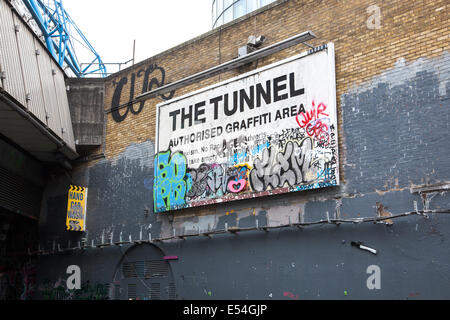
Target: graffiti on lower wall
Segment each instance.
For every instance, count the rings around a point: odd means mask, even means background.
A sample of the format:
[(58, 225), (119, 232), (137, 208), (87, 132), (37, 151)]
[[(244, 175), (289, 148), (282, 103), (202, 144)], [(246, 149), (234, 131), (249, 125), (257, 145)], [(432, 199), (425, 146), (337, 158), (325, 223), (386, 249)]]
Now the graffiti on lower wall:
[(88, 281), (82, 283), (80, 289), (76, 289), (70, 290), (65, 286), (66, 282), (64, 279), (59, 279), (56, 283), (52, 283), (48, 280), (39, 285), (37, 290), (38, 298), (44, 300), (106, 300), (110, 299), (110, 284), (96, 283), (98, 284), (92, 284)]
[(20, 265), (16, 265), (11, 268), (6, 268), (1, 267), (0, 274), (0, 300), (29, 300), (33, 298), (35, 292), (36, 276), (36, 267), (34, 261), (29, 261)]
[(338, 166), (336, 101), (335, 96), (334, 51), (332, 43), (327, 50), (304, 56), (297, 56), (218, 84), (158, 105), (157, 136), (153, 192), (155, 212), (160, 212), (274, 194), (334, 186), (339, 184)]
[(172, 155), (170, 151), (159, 153), (155, 160), (155, 167), (158, 166), (158, 178), (154, 179), (154, 199), (155, 207), (177, 207), (185, 205), (185, 199), (187, 186), (186, 165), (186, 157), (181, 153), (177, 152)]

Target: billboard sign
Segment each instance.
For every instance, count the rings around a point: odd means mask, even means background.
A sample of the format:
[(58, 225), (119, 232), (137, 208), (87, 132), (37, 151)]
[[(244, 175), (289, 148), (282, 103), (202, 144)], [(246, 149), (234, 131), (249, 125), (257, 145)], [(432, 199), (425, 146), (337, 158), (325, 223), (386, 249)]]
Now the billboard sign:
[(158, 104), (155, 151), (155, 173), (153, 191), (155, 212), (159, 212), (268, 195), (334, 186), (339, 185), (334, 48), (330, 42), (319, 51), (303, 53), (186, 95)]

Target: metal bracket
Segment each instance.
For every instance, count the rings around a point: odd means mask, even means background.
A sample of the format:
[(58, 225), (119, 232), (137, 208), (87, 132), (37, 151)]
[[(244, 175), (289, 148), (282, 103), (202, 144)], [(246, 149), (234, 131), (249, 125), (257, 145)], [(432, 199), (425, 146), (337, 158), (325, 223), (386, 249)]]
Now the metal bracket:
[(425, 212), (421, 213), (419, 212), (418, 207), (417, 201), (414, 200), (413, 202), (414, 210), (415, 211), (417, 215), (419, 215), (423, 216), (428, 219), (429, 217)]
[(328, 45), (327, 47), (327, 44), (325, 44), (320, 46), (314, 47), (310, 50), (309, 49), (308, 54), (310, 54), (321, 51), (327, 49)]

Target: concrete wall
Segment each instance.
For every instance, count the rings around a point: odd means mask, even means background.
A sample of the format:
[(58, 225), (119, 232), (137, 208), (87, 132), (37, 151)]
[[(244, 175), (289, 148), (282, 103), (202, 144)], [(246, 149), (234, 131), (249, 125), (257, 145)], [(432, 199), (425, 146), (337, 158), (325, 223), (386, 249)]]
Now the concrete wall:
[[(159, 214), (153, 213), (154, 143), (155, 107), (157, 99), (108, 113), (106, 121), (106, 158), (75, 167), (72, 178), (58, 176), (47, 186), (41, 218), (41, 247), (50, 253), (39, 257), (37, 293), (48, 292), (47, 284), (65, 286), (67, 265), (80, 265), (82, 283), (118, 285), (125, 291), (123, 280), (114, 277), (129, 245), (85, 249), (51, 254), (52, 249), (59, 245), (63, 249), (82, 241), (88, 245), (139, 239), (173, 238), (151, 243), (160, 253), (142, 251), (135, 259), (161, 260), (163, 256), (178, 256), (168, 262), (179, 299), (446, 299), (450, 298), (449, 215), (430, 212), (429, 217), (410, 215), (377, 223), (319, 224), (311, 226), (274, 228), (267, 232), (259, 230), (175, 239), (180, 235), (200, 234), (226, 228), (270, 227), (332, 219), (357, 219), (409, 212), (414, 210), (414, 200), (421, 209), (442, 211), (450, 209), (450, 198), (446, 188), (450, 180), (450, 169), (448, 160), (450, 71), (448, 22), (445, 1), (430, 1), (412, 4), (400, 1), (380, 1), (381, 25), (373, 30), (371, 23), (374, 12), (367, 9), (374, 3), (367, 1), (296, 1), (292, 0), (220, 28), (154, 57), (107, 79), (104, 110), (127, 102), (133, 96), (154, 86), (174, 81), (232, 58), (250, 34), (264, 34), (271, 44), (308, 29), (314, 31), (319, 37), (310, 43), (317, 45), (332, 41), (336, 46), (336, 68), (340, 171), (340, 186), (238, 201)], [(87, 232), (80, 234), (66, 231), (64, 225), (69, 183), (88, 187)], [(297, 53), (304, 48), (297, 46), (248, 66), (187, 87), (172, 94), (176, 96)], [(378, 251), (376, 255), (352, 246), (351, 241), (360, 241)], [(373, 265), (380, 267), (381, 283), (373, 282)]]
[(103, 144), (104, 114), (103, 109), (105, 86), (103, 78), (71, 78), (66, 81), (68, 88), (68, 98), (74, 134), (75, 141), (77, 148), (83, 150), (83, 147), (90, 147), (99, 146)]

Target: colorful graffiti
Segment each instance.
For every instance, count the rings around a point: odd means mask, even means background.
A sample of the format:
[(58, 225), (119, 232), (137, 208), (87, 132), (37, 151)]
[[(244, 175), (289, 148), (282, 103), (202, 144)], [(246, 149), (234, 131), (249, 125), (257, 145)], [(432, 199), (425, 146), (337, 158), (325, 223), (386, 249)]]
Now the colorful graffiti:
[(228, 171), (229, 173), (230, 178), (228, 180), (227, 188), (229, 192), (235, 193), (239, 193), (240, 192), (245, 191), (248, 186), (248, 179), (249, 171), (251, 168), (248, 164), (244, 164), (242, 165), (235, 165), (234, 167), (230, 167)]
[[(243, 154), (242, 158), (248, 158), (249, 153), (252, 157), (252, 165), (248, 163), (234, 164), (235, 157), (229, 157), (230, 161), (225, 163), (202, 163), (196, 168), (188, 166), (187, 158), (183, 153), (178, 151), (173, 154), (170, 150), (156, 154), (155, 160), (155, 177), (153, 185), (154, 203), (154, 212), (159, 212), (198, 205), (206, 200), (221, 198), (225, 201), (229, 201), (234, 198), (238, 199), (244, 195), (253, 193), (270, 192), (280, 188), (287, 188), (291, 191), (297, 191), (336, 185), (336, 150), (322, 147), (321, 142), (304, 134), (299, 134), (297, 129), (282, 133), (286, 137), (302, 137), (298, 140), (292, 139), (284, 143), (279, 142), (280, 135), (266, 137), (267, 142), (262, 143), (258, 140), (253, 146), (245, 140), (235, 144), (233, 149), (236, 154)], [(332, 143), (334, 147), (334, 126), (330, 126), (329, 130)], [(224, 141), (224, 146), (229, 144)]]
[(7, 270), (3, 270), (0, 273), (0, 300), (29, 300), (33, 298), (35, 292), (36, 274), (35, 262), (29, 261), (24, 263), (20, 268), (16, 266)]
[(190, 187), (186, 195), (191, 199), (222, 196), (228, 193), (238, 193), (244, 190), (248, 187), (248, 174), (250, 166), (246, 164), (242, 165), (230, 166), (215, 163), (211, 164), (202, 163), (198, 169), (188, 169), (188, 175), (190, 183)]
[(262, 154), (262, 158), (256, 158), (254, 161), (254, 167), (250, 174), (250, 180), (253, 190), (258, 191), (265, 191), (270, 185), (272, 188), (283, 187), (286, 183), (291, 186), (305, 182), (306, 184), (310, 180), (307, 176), (307, 172), (310, 167), (311, 159), (309, 155), (312, 148), (312, 139), (306, 138), (299, 145), (297, 142), (289, 141), (286, 146), (284, 152), (279, 152), (273, 147), (265, 149)]
[(191, 187), (189, 190), (187, 195), (191, 198), (203, 197), (207, 196), (216, 195), (220, 196), (226, 192), (225, 185), (226, 176), (224, 168), (220, 165), (216, 164), (207, 164), (203, 163), (196, 169), (192, 169), (192, 168), (188, 170), (189, 178), (191, 182)]
[(187, 186), (190, 186), (190, 180), (186, 175), (186, 159), (182, 153), (177, 152), (171, 155), (170, 151), (159, 153), (155, 158), (155, 175), (153, 191), (154, 193), (154, 200), (155, 212), (163, 208), (172, 208), (183, 207), (185, 203), (185, 198)]

